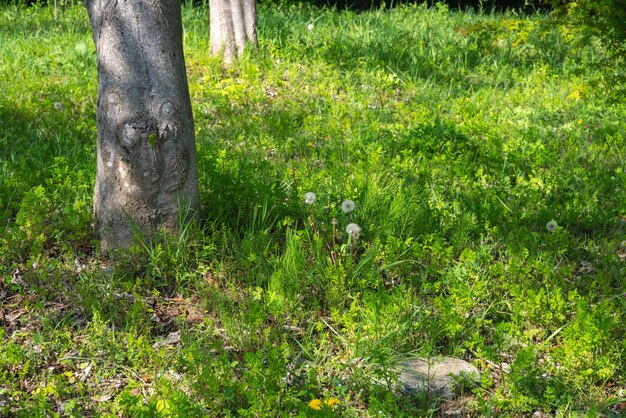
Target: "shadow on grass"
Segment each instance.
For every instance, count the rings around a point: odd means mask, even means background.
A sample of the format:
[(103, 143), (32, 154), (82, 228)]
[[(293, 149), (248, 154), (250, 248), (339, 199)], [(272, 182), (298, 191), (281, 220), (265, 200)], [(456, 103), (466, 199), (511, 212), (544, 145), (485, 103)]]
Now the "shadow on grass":
[(82, 114), (60, 102), (52, 102), (42, 100), (42, 108), (21, 108), (14, 103), (0, 101), (0, 156), (2, 162), (0, 176), (0, 215), (4, 221), (14, 218), (19, 208), (20, 203), (26, 193), (35, 186), (45, 184), (53, 175), (53, 171), (60, 158), (72, 170), (83, 170), (89, 173), (94, 172), (95, 156), (95, 116)]
[[(292, 218), (297, 219), (304, 215), (298, 212), (299, 205), (293, 203), (300, 200), (293, 187), (294, 179), (287, 176), (287, 163), (289, 159), (301, 160), (306, 157), (298, 153), (305, 151), (295, 143), (305, 115), (302, 111), (287, 111), (283, 109), (271, 107), (263, 110), (263, 119), (259, 118), (258, 109), (244, 107), (236, 111), (223, 109), (217, 118), (222, 124), (205, 130), (201, 128), (197, 136), (200, 188), (206, 220), (222, 223), (237, 234), (243, 234), (247, 228), (262, 230), (275, 223), (276, 219)], [(196, 123), (197, 127), (207, 123), (205, 117), (200, 115)]]
[[(556, 74), (562, 73), (567, 60), (571, 58), (572, 46), (558, 30), (557, 25), (547, 19), (524, 20), (502, 17), (501, 21), (485, 20), (477, 24), (470, 18), (464, 18), (459, 14), (453, 15), (440, 8), (412, 7), (385, 12), (377, 11), (359, 18), (345, 17), (346, 26), (330, 36), (316, 36), (314, 42), (306, 46), (307, 56), (319, 57), (327, 64), (347, 72), (387, 69), (405, 80), (424, 80), (442, 84), (447, 89), (457, 84), (459, 89), (487, 86), (511, 87), (516, 84), (516, 72), (523, 72), (544, 66)], [(407, 27), (407, 21), (417, 21), (418, 27)], [(424, 15), (420, 20), (415, 19), (414, 14)], [(518, 25), (516, 30), (509, 29), (510, 25)]]

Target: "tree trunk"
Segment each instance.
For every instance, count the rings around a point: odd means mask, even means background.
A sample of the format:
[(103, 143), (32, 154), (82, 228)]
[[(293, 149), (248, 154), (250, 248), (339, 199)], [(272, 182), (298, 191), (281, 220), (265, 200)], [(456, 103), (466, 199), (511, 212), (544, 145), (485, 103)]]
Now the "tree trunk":
[(193, 120), (183, 54), (180, 0), (85, 0), (91, 23), (98, 61), (97, 148), (97, 165), (94, 204), (95, 227), (103, 253), (112, 248), (131, 246), (135, 228), (147, 236), (162, 228), (174, 231), (178, 228), (180, 201), (193, 211), (199, 210), (199, 200)]
[(230, 64), (234, 59), (242, 54), (248, 44), (255, 48), (257, 47), (256, 26), (256, 15), (255, 0), (209, 0), (210, 16), (210, 51), (211, 55), (218, 55), (223, 53), (223, 59), (226, 64)]

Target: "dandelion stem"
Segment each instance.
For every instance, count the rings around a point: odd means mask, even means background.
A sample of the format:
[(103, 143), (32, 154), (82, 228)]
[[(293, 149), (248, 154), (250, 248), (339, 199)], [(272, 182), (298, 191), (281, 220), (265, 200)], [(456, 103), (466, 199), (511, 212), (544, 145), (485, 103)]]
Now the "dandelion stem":
[(311, 208), (311, 219), (310, 223), (314, 234), (317, 234), (316, 225), (315, 214), (313, 206)]
[(329, 251), (329, 253), (333, 266), (336, 266), (336, 261), (335, 254), (333, 250), (333, 249), (327, 241), (326, 244), (326, 245)]

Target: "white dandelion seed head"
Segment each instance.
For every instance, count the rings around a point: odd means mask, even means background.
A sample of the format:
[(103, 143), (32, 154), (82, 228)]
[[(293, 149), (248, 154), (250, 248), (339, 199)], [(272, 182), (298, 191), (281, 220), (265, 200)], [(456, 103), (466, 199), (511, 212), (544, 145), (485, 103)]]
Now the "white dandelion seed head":
[(88, 49), (85, 43), (84, 42), (80, 42), (75, 45), (75, 51), (79, 54), (83, 56), (87, 55), (88, 53)]
[(62, 103), (57, 101), (58, 102), (55, 102), (53, 106), (55, 110), (59, 111), (63, 108), (63, 104)]
[(312, 192), (307, 192), (304, 196), (305, 203), (309, 205), (313, 204), (314, 203), (316, 199), (316, 195)]
[(354, 201), (350, 200), (344, 200), (341, 205), (343, 212), (348, 213), (354, 211), (356, 206)]
[(546, 228), (549, 232), (553, 232), (557, 229), (558, 225), (553, 219), (546, 224)]
[(307, 25), (307, 29), (310, 31), (312, 31), (314, 29), (314, 25), (311, 23)]
[(361, 228), (355, 223), (351, 223), (346, 226), (346, 231), (350, 236), (354, 237), (358, 237), (361, 231)]

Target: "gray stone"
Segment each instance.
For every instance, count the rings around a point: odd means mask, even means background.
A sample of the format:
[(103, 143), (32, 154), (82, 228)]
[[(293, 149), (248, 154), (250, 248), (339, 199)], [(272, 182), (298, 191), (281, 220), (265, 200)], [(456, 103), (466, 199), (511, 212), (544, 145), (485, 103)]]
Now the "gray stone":
[(438, 397), (448, 399), (452, 399), (457, 392), (467, 383), (474, 383), (480, 380), (480, 373), (476, 367), (469, 363), (460, 359), (449, 357), (429, 359), (419, 358), (415, 358), (403, 360), (398, 363), (395, 369), (399, 374), (398, 381), (405, 393), (412, 395), (422, 392), (428, 392)]

